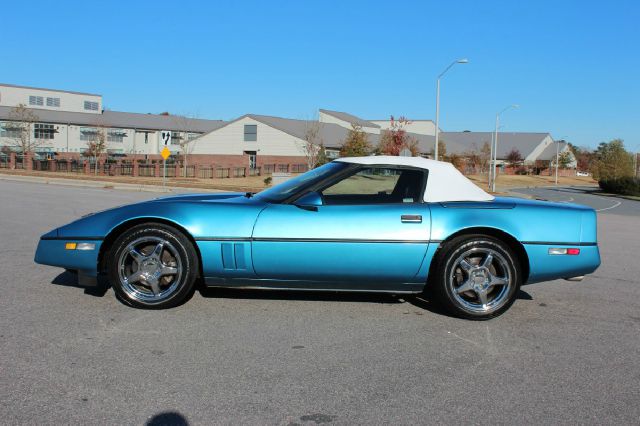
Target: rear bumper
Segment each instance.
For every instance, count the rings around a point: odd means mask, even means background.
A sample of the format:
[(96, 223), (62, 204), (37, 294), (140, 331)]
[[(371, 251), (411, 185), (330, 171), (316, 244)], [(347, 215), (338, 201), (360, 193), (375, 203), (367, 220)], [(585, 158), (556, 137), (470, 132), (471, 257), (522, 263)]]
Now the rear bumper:
[(554, 244), (552, 243), (548, 245), (544, 244), (523, 244), (529, 258), (530, 270), (529, 278), (526, 283), (532, 283), (557, 279), (579, 277), (594, 272), (599, 266), (601, 262), (598, 245), (579, 245), (580, 254), (576, 255), (549, 255), (549, 248), (566, 247), (561, 244)]
[[(34, 261), (40, 264), (54, 266), (76, 271), (84, 276), (93, 277), (97, 277), (97, 265), (99, 252), (102, 240), (83, 240), (79, 241), (72, 239), (40, 239), (35, 255)], [(65, 250), (65, 244), (69, 242), (84, 243), (91, 243), (95, 245), (94, 250)]]

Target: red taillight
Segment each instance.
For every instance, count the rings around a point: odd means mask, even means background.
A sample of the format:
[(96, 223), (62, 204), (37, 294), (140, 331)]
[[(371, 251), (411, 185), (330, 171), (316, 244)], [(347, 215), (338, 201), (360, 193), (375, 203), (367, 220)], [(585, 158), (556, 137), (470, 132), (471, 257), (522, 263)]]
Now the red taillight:
[(580, 249), (578, 248), (568, 248), (567, 251), (567, 255), (579, 255), (580, 253)]

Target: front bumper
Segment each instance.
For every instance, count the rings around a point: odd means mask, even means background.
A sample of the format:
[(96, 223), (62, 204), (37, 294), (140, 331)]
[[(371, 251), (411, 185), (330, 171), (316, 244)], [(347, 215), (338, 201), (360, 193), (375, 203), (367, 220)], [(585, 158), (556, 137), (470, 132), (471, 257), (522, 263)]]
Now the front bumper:
[[(76, 271), (80, 274), (90, 277), (96, 277), (98, 269), (98, 257), (102, 240), (75, 240), (72, 238), (65, 239), (55, 238), (48, 238), (44, 237), (39, 242), (35, 255), (35, 262), (40, 264), (54, 266)], [(68, 250), (64, 248), (67, 243), (87, 243), (94, 244), (95, 248), (92, 250)]]

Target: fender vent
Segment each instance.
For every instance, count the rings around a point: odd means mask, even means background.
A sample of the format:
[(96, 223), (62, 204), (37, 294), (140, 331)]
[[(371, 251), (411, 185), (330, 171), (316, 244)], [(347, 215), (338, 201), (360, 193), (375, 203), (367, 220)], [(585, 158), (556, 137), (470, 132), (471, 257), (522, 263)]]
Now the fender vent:
[(239, 270), (247, 270), (246, 253), (245, 247), (246, 243), (221, 243), (221, 251), (223, 267), (224, 269)]

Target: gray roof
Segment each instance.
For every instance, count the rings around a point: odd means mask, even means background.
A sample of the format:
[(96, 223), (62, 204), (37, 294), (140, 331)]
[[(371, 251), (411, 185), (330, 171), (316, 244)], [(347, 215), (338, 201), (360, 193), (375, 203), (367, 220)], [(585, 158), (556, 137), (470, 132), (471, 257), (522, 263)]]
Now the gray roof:
[(334, 117), (338, 119), (346, 122), (351, 123), (364, 127), (380, 128), (380, 126), (376, 124), (347, 113), (343, 112), (334, 111), (323, 109), (318, 110), (323, 113)]
[[(237, 121), (243, 118), (248, 117), (300, 139), (304, 139), (309, 128), (315, 124), (319, 125), (319, 137), (326, 148), (340, 148), (343, 142), (346, 138), (350, 130), (342, 126), (332, 123), (324, 123), (315, 121), (292, 119), (270, 116), (254, 114), (247, 114), (232, 121)], [(417, 134), (407, 132), (408, 136), (414, 139), (418, 142), (418, 148), (421, 153), (431, 153), (433, 149), (435, 137), (430, 135)], [(377, 134), (367, 133), (369, 143), (374, 147), (378, 145), (381, 135)]]
[(74, 94), (82, 95), (95, 96), (101, 96), (100, 94), (96, 94), (81, 92), (63, 90), (55, 89), (42, 88), (27, 86), (16, 85), (3, 83), (0, 83), (0, 86), (16, 88), (28, 89), (35, 90), (39, 90), (55, 92)]
[(558, 142), (558, 146), (556, 146), (556, 143), (552, 143), (547, 146), (537, 158), (537, 160), (543, 160), (547, 161), (551, 160), (555, 160), (555, 158), (557, 151), (560, 153), (564, 152), (568, 147), (568, 144), (564, 142)]
[[(91, 126), (101, 126), (149, 130), (172, 130), (176, 131), (209, 132), (225, 125), (224, 121), (216, 120), (192, 119), (174, 115), (162, 115), (121, 112), (105, 110), (100, 114), (48, 110), (31, 108), (38, 117), (39, 121), (54, 124), (69, 124)], [(0, 119), (9, 120), (12, 107), (0, 106)]]
[[(435, 124), (434, 120), (428, 119), (410, 119), (406, 117), (403, 117), (411, 123), (414, 122), (430, 122)], [(380, 121), (384, 122), (388, 122), (391, 121), (391, 117), (390, 117), (386, 119), (368, 119), (368, 121), (373, 122)], [(400, 118), (402, 118), (399, 116), (393, 116), (396, 121)]]
[[(524, 158), (531, 154), (550, 133), (506, 132), (500, 132), (498, 135), (498, 147), (497, 158), (504, 159), (509, 152), (513, 149), (517, 149)], [(450, 153), (462, 154), (468, 152), (473, 149), (480, 150), (485, 142), (491, 144), (493, 136), (493, 132), (441, 132), (439, 138), (446, 144), (447, 152)]]
[[(313, 125), (319, 125), (319, 137), (324, 145), (329, 148), (340, 147), (350, 130), (333, 123), (320, 123), (316, 121), (292, 119), (262, 115), (252, 114), (248, 114), (237, 119), (248, 117), (282, 131), (295, 137), (304, 140), (307, 132)], [(369, 135), (373, 137), (378, 135)]]

